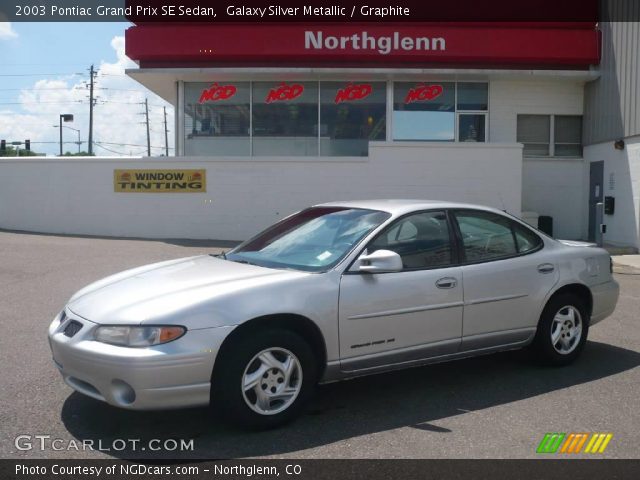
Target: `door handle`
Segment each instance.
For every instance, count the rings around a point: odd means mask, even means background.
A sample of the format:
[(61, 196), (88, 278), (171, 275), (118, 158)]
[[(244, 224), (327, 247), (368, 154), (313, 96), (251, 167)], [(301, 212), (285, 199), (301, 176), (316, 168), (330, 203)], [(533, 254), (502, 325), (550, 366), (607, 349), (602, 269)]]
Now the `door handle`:
[(544, 264), (540, 264), (537, 268), (539, 272), (545, 274), (553, 272), (555, 269), (554, 265), (549, 263), (545, 263)]
[(435, 282), (437, 288), (444, 289), (450, 289), (456, 287), (457, 283), (456, 279), (452, 277), (445, 277), (440, 279)]

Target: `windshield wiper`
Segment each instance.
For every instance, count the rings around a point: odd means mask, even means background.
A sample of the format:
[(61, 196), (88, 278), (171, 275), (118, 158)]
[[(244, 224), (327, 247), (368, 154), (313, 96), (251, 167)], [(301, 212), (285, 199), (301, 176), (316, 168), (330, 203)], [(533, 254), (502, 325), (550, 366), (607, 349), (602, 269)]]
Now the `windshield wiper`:
[(245, 260), (241, 260), (237, 259), (238, 260), (228, 260), (237, 263), (258, 266), (258, 265), (249, 261)]

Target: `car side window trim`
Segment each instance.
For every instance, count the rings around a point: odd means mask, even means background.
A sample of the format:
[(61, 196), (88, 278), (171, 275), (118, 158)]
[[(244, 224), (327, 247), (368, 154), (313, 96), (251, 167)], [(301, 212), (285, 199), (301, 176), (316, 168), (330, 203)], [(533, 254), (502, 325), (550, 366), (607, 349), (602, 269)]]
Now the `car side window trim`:
[[(459, 209), (449, 209), (450, 215), (453, 221), (455, 234), (458, 245), (458, 249), (460, 256), (460, 266), (471, 265), (493, 262), (520, 257), (538, 252), (544, 248), (544, 241), (533, 230), (528, 229), (538, 240), (538, 245), (533, 249), (523, 252), (519, 252), (518, 242), (515, 234), (514, 225), (520, 225), (527, 229), (527, 227), (505, 216), (503, 217), (496, 213), (479, 209), (465, 208)], [(499, 216), (507, 221), (515, 243), (516, 253), (514, 254), (500, 256), (472, 261), (467, 261), (461, 232), (456, 214), (465, 212), (482, 213), (487, 213)]]
[(400, 222), (408, 217), (425, 213), (445, 213), (451, 254), (451, 263), (444, 265), (440, 265), (428, 267), (405, 268), (398, 272), (377, 272), (376, 275), (394, 273), (398, 273), (422, 271), (442, 269), (450, 268), (460, 266), (462, 258), (458, 242), (455, 237), (454, 222), (448, 208), (435, 208), (434, 209), (418, 210), (405, 214), (395, 219), (389, 224), (382, 227), (366, 244), (357, 254), (344, 271), (343, 274), (371, 275), (371, 273), (350, 270), (360, 257), (365, 250), (381, 235), (393, 228)]
[[(531, 253), (540, 249), (544, 248), (544, 242), (542, 238), (531, 228), (529, 228), (525, 225), (519, 222), (512, 221), (512, 229), (516, 238), (516, 245), (520, 253)], [(524, 252), (520, 252), (520, 243), (518, 239), (518, 235), (516, 233), (516, 228), (519, 228), (531, 234), (535, 238), (536, 242), (536, 246), (533, 248)]]

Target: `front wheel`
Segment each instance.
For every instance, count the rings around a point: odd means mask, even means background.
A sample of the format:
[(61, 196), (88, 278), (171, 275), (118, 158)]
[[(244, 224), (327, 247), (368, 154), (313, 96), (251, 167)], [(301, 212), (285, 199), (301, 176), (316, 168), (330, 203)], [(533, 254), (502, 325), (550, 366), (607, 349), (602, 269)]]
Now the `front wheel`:
[(539, 359), (548, 364), (560, 366), (572, 363), (580, 354), (586, 342), (589, 326), (589, 314), (584, 302), (580, 297), (569, 294), (562, 294), (554, 297), (549, 301), (542, 314), (533, 344), (533, 349)]
[(212, 408), (221, 410), (225, 417), (245, 427), (262, 429), (275, 427), (290, 421), (300, 414), (311, 394), (317, 381), (317, 365), (311, 348), (307, 342), (294, 332), (280, 329), (271, 329), (250, 332), (232, 341), (231, 345), (222, 353), (212, 379)]

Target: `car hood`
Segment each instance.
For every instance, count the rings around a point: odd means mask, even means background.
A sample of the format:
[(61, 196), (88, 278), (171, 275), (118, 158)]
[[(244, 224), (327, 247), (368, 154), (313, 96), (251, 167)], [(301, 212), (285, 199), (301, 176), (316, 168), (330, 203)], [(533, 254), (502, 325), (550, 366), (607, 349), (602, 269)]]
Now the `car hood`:
[(204, 255), (154, 264), (126, 271), (103, 279), (88, 286), (76, 293), (70, 300), (67, 307), (70, 311), (90, 321), (103, 324), (136, 323), (167, 320), (171, 323), (189, 308), (212, 300), (216, 295), (274, 281), (280, 277), (303, 276), (305, 273), (273, 269), (223, 260), (209, 255)]

